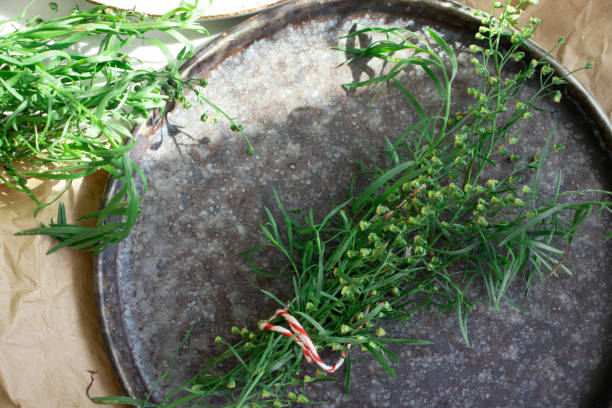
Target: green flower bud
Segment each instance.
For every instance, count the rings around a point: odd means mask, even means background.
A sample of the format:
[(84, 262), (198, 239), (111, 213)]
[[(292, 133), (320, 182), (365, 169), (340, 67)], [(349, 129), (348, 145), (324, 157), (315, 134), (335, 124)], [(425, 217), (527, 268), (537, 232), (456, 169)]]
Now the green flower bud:
[(371, 249), (367, 248), (361, 248), (359, 251), (359, 252), (362, 257), (366, 257), (370, 255), (371, 253)]
[(372, 223), (367, 222), (362, 220), (363, 221), (359, 221), (359, 228), (361, 231), (365, 231), (366, 230), (372, 226)]
[(378, 205), (376, 208), (376, 213), (379, 215), (383, 215), (389, 212), (389, 208), (383, 205)]
[(401, 228), (396, 225), (397, 224), (393, 224), (389, 226), (389, 232), (396, 234), (397, 234), (401, 232)]
[(495, 189), (498, 184), (498, 181), (494, 179), (490, 179), (485, 182), (485, 186), (490, 189)]
[(546, 63), (541, 67), (541, 71), (543, 75), (548, 75), (554, 72), (554, 71), (550, 65)]
[(414, 251), (415, 255), (420, 256), (425, 255), (426, 251), (425, 248), (422, 247), (417, 245), (417, 246), (414, 247)]
[(464, 146), (465, 144), (465, 138), (466, 138), (464, 134), (458, 134), (456, 135), (455, 136), (455, 144), (454, 144), (456, 148), (460, 148)]

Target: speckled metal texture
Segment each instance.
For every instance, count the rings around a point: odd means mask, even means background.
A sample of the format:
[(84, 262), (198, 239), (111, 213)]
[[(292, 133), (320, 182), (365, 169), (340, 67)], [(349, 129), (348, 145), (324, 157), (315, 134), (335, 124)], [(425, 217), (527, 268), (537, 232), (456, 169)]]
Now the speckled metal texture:
[[(439, 1), (296, 1), (258, 15), (215, 41), (186, 66), (187, 74), (209, 79), (208, 97), (232, 116), (240, 118), (255, 147), (255, 156), (245, 155), (246, 146), (224, 121), (201, 123), (202, 108), (170, 110), (164, 121), (135, 129), (138, 146), (131, 154), (149, 178), (151, 188), (142, 203), (142, 215), (127, 241), (97, 257), (97, 284), (101, 319), (111, 358), (126, 393), (144, 398), (158, 377), (169, 368), (174, 351), (191, 324), (195, 330), (177, 357), (170, 383), (176, 384), (194, 374), (203, 363), (221, 350), (212, 342), (216, 335), (228, 336), (231, 326), (255, 328), (258, 321), (271, 315), (276, 305), (258, 289), (264, 288), (289, 301), (290, 285), (288, 279), (266, 279), (250, 271), (244, 259), (236, 254), (260, 242), (259, 223), (265, 221), (264, 205), (276, 209), (271, 191), (275, 188), (287, 208), (313, 209), (317, 218), (346, 198), (353, 180), (357, 190), (365, 185), (357, 161), (383, 164), (384, 136), (394, 138), (417, 118), (395, 86), (383, 86), (372, 105), (375, 89), (347, 90), (342, 84), (374, 75), (385, 68), (373, 60), (342, 66), (347, 56), (330, 48), (347, 42), (339, 37), (354, 29), (354, 23), (385, 26), (404, 26), (420, 32), (429, 27), (441, 34), (459, 53), (459, 69), (454, 98), (457, 107), (467, 104), (465, 89), (476, 82), (465, 47), (470, 44), (476, 23), (456, 4)], [(326, 407), (589, 407), (603, 384), (612, 346), (612, 250), (603, 240), (612, 227), (611, 217), (604, 215), (584, 226), (570, 249), (566, 264), (576, 272), (574, 276), (549, 277), (525, 299), (518, 283), (510, 295), (526, 312), (506, 306), (494, 313), (485, 303), (475, 306), (468, 321), (472, 347), (463, 344), (454, 315), (419, 314), (411, 323), (388, 328), (389, 337), (432, 339), (434, 346), (392, 346), (400, 361), (397, 379), (390, 379), (375, 360), (353, 365), (351, 395), (345, 396), (341, 369), (338, 383), (319, 383), (308, 388), (306, 394), (313, 401), (327, 401)], [(609, 123), (579, 86), (572, 81), (561, 104), (542, 102), (546, 109), (524, 127), (523, 154), (535, 154), (552, 128), (555, 142), (568, 147), (551, 158), (545, 172), (545, 194), (551, 194), (558, 169), (563, 169), (563, 189), (612, 189), (611, 160), (602, 140), (611, 140)], [(437, 107), (435, 92), (421, 73), (410, 69), (401, 79), (429, 110)], [(257, 262), (273, 269), (274, 254), (262, 254)], [(167, 384), (152, 392), (153, 399), (159, 398)], [(363, 45), (369, 38), (359, 37), (356, 42)], [(111, 182), (109, 193), (118, 187)]]

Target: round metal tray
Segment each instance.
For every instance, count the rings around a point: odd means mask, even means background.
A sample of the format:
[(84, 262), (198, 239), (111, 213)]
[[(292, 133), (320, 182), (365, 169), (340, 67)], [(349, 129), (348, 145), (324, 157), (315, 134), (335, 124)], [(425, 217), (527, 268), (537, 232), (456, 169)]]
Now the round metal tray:
[[(352, 180), (360, 173), (358, 159), (372, 164), (380, 160), (385, 136), (394, 137), (417, 119), (396, 88), (384, 86), (371, 106), (374, 89), (348, 90), (341, 84), (374, 75), (384, 67), (371, 60), (342, 66), (347, 56), (330, 48), (348, 41), (339, 38), (354, 28), (354, 23), (436, 30), (458, 51), (460, 64), (454, 99), (458, 105), (467, 104), (465, 89), (475, 81), (466, 50), (478, 25), (468, 8), (447, 1), (295, 1), (256, 15), (213, 42), (182, 68), (186, 76), (209, 78), (208, 97), (234, 117), (240, 118), (256, 149), (255, 156), (247, 157), (245, 143), (222, 121), (201, 123), (202, 108), (187, 110), (175, 106), (163, 119), (136, 128), (137, 146), (130, 154), (149, 178), (150, 190), (142, 203), (142, 214), (129, 239), (96, 258), (96, 281), (100, 319), (111, 359), (126, 394), (143, 398), (169, 366), (174, 352), (190, 325), (194, 330), (177, 359), (171, 382), (176, 384), (194, 374), (207, 359), (220, 351), (213, 342), (215, 335), (228, 335), (232, 326), (254, 328), (257, 321), (270, 315), (276, 306), (258, 290), (265, 287), (282, 299), (290, 296), (290, 282), (284, 279), (265, 279), (249, 271), (244, 259), (235, 255), (259, 242), (258, 224), (266, 219), (262, 207), (275, 208), (271, 190), (275, 188), (287, 208), (313, 209), (318, 216), (346, 197)], [(527, 310), (526, 314), (506, 306), (497, 314), (481, 303), (470, 314), (471, 349), (463, 345), (454, 315), (419, 315), (409, 324), (392, 328), (390, 337), (432, 339), (434, 346), (400, 346), (393, 349), (401, 359), (397, 380), (389, 379), (375, 361), (354, 365), (351, 396), (344, 395), (343, 382), (315, 384), (306, 393), (311, 400), (330, 402), (325, 406), (422, 407), (592, 406), (604, 384), (611, 348), (612, 250), (602, 241), (612, 225), (612, 218), (603, 216), (585, 226), (572, 245), (566, 264), (576, 272), (574, 277), (549, 278), (543, 287), (537, 286), (526, 300), (519, 284), (510, 295)], [(611, 159), (612, 131), (606, 116), (580, 84), (570, 78), (561, 104), (542, 102), (549, 111), (538, 114), (525, 130), (524, 152), (535, 152), (553, 127), (555, 131), (554, 141), (568, 148), (551, 158), (545, 175), (550, 182), (559, 167), (564, 171), (563, 188), (612, 189)], [(436, 106), (435, 93), (416, 71), (408, 71), (402, 80), (428, 109)], [(166, 383), (151, 393), (155, 401), (170, 387)], [(543, 56), (543, 51), (531, 43), (531, 57)], [(113, 180), (107, 187), (107, 198), (119, 187)], [(558, 73), (568, 72), (552, 60)], [(369, 40), (360, 36), (357, 46)]]

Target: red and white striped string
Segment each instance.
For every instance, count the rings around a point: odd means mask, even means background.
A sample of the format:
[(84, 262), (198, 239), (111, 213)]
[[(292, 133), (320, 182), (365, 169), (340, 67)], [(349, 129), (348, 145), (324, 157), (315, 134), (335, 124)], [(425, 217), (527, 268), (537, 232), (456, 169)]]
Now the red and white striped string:
[[(307, 362), (309, 363), (316, 362), (324, 371), (332, 373), (342, 366), (347, 355), (347, 351), (343, 351), (342, 355), (336, 363), (330, 366), (324, 363), (320, 357), (314, 344), (306, 332), (295, 317), (290, 314), (289, 314), (285, 308), (276, 311), (274, 315), (269, 320), (261, 322), (258, 329), (263, 330), (270, 330), (284, 335), (293, 339), (302, 349)], [(283, 317), (289, 325), (291, 331), (284, 327), (268, 323), (279, 316)], [(347, 350), (351, 344), (346, 344)]]

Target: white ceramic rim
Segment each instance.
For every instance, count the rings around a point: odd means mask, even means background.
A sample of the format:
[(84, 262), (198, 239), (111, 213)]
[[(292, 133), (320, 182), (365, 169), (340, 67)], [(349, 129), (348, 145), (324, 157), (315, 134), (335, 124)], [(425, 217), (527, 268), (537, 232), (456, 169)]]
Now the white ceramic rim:
[[(218, 19), (234, 17), (251, 14), (255, 13), (280, 4), (287, 0), (214, 0), (211, 5), (205, 8), (203, 13), (200, 19)], [(116, 8), (124, 10), (133, 10), (154, 16), (160, 16), (184, 3), (184, 0), (86, 0), (92, 3)], [(199, 0), (199, 5), (202, 7), (206, 6), (207, 0)]]

